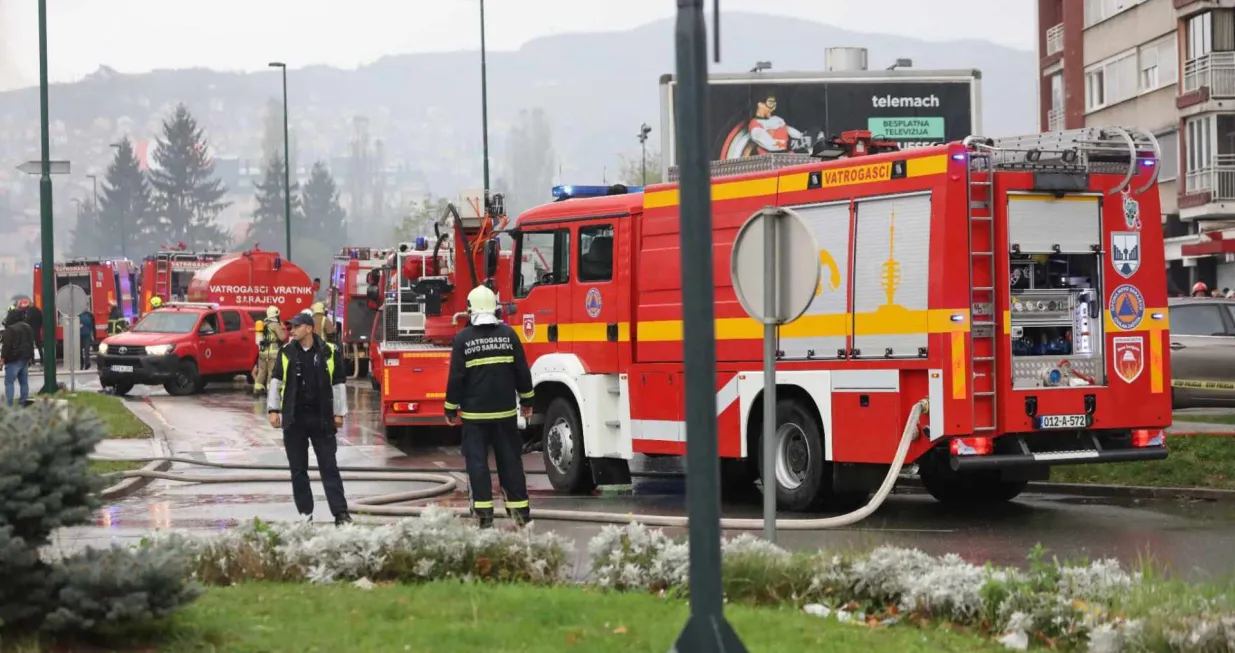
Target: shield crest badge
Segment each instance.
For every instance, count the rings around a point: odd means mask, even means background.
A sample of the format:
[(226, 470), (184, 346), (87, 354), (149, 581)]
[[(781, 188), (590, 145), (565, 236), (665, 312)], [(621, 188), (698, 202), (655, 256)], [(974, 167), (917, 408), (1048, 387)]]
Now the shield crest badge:
[(1127, 383), (1131, 383), (1137, 379), (1143, 371), (1144, 359), (1144, 353), (1143, 338), (1139, 336), (1131, 337), (1114, 337), (1114, 365), (1117, 375)]
[(534, 338), (536, 329), (535, 316), (534, 314), (524, 314), (522, 322), (522, 330), (525, 341), (530, 343)]
[(1111, 252), (1112, 264), (1116, 272), (1123, 278), (1129, 278), (1139, 269), (1141, 261), (1140, 238), (1140, 233), (1132, 231), (1112, 232), (1112, 243)]

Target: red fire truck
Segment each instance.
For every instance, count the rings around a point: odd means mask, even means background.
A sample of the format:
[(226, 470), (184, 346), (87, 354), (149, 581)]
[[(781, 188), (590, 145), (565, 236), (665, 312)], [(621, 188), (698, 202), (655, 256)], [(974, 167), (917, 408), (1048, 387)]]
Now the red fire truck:
[[(106, 339), (111, 300), (116, 301), (126, 319), (131, 325), (140, 311), (138, 304), (139, 300), (137, 272), (136, 266), (128, 258), (104, 259), (87, 257), (71, 259), (55, 263), (55, 286), (57, 291), (68, 285), (76, 285), (85, 290), (96, 325), (95, 343)], [(35, 264), (33, 278), (34, 286), (33, 301), (43, 311), (42, 296), (41, 264)], [(57, 356), (61, 356), (59, 344), (63, 342), (63, 327), (57, 322), (56, 337), (58, 345)]]
[(335, 322), (338, 341), (343, 349), (348, 377), (359, 377), (368, 374), (370, 338), (372, 334), (376, 310), (369, 298), (370, 273), (386, 264), (390, 251), (364, 247), (343, 247), (335, 257), (331, 267), (326, 302), (328, 313)]
[[(821, 143), (812, 155), (772, 155), (712, 164), (718, 434), (727, 484), (758, 478), (762, 403), (762, 325), (746, 315), (735, 296), (729, 272), (732, 241), (749, 215), (768, 205), (790, 208), (811, 227), (820, 249), (821, 283), (805, 315), (778, 330), (777, 503), (786, 510), (835, 509), (863, 501), (886, 477), (914, 403), (929, 400), (905, 462), (917, 464), (924, 486), (939, 500), (1010, 500), (1056, 465), (1164, 459), (1164, 428), (1171, 423), (1167, 299), (1157, 180), (1158, 143), (1142, 130), (1104, 127), (995, 140), (979, 138), (900, 152), (856, 132)], [(644, 189), (558, 187), (559, 201), (524, 212), (514, 229), (515, 261), (538, 255), (515, 270), (505, 318), (522, 334), (532, 367), (536, 400), (534, 418), (550, 480), (559, 491), (582, 492), (600, 483), (627, 483), (633, 454), (685, 454), (683, 339), (677, 184), (668, 182)]]
[(453, 335), (466, 324), (466, 294), (483, 281), (499, 289), (510, 287), (509, 272), (509, 252), (501, 252), (496, 233), (506, 222), (501, 194), (485, 202), (483, 192), (465, 192), (461, 201), (462, 213), (451, 204), (437, 226), (438, 234), (431, 244), (426, 238), (397, 246), (382, 268), (370, 272), (368, 296), (379, 309), (380, 321), (373, 329), (374, 386), (380, 387), (383, 421), (388, 439), (410, 434), (418, 427), (445, 426), (443, 405)]
[(150, 310), (150, 300), (157, 295), (165, 302), (179, 301), (183, 302), (187, 296), (190, 282), (197, 271), (204, 269), (223, 256), (223, 252), (188, 252), (185, 243), (180, 243), (176, 246), (166, 246), (161, 250), (143, 259), (140, 283), (142, 292), (138, 312), (143, 315)]
[(299, 312), (310, 307), (313, 300), (313, 286), (308, 274), (295, 264), (282, 258), (278, 252), (264, 251), (255, 247), (251, 250), (223, 255), (193, 275), (188, 285), (188, 301), (252, 308), (255, 319), (261, 319), (267, 306), (278, 306), (285, 322)]

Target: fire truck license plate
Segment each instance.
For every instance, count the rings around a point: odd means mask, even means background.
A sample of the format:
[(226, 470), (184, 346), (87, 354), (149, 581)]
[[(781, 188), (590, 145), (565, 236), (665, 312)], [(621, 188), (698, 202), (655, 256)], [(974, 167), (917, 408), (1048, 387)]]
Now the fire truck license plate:
[(1076, 429), (1088, 427), (1088, 422), (1087, 415), (1081, 414), (1075, 415), (1048, 415), (1040, 417), (1039, 429)]
[(133, 371), (133, 367), (128, 365), (113, 365), (110, 369), (114, 372), (123, 372), (130, 373)]

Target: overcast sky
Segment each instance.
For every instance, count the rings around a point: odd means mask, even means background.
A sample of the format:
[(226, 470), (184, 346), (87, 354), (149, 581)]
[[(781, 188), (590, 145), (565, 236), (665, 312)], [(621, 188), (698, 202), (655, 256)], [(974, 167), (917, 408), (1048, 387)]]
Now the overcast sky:
[[(351, 68), (390, 54), (476, 49), (479, 45), (477, 0), (49, 0), (49, 63), (51, 81), (73, 81), (105, 65), (130, 74), (158, 68), (204, 67), (228, 70), (260, 70), (271, 60), (286, 60), (292, 68), (315, 63)], [(1022, 49), (1032, 49), (1036, 2), (1022, 0), (721, 0), (722, 11), (752, 11), (800, 18), (852, 30), (910, 36), (930, 40), (980, 38)], [(556, 33), (624, 30), (676, 14), (675, 0), (486, 0), (487, 44), (491, 50), (515, 50), (531, 39)], [(38, 82), (37, 0), (0, 0), (0, 89)]]

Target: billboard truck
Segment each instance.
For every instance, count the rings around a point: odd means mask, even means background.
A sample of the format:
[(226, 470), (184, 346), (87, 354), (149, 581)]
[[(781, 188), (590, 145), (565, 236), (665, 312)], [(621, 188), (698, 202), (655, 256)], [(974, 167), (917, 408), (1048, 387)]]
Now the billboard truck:
[[(835, 65), (825, 72), (711, 74), (707, 94), (707, 114), (709, 157), (712, 161), (779, 153), (810, 153), (815, 142), (851, 130), (869, 131), (877, 140), (893, 141), (903, 150), (961, 140), (971, 134), (980, 133), (980, 70), (925, 70), (907, 69), (868, 71), (860, 62), (854, 69), (840, 70)], [(677, 82), (670, 74), (660, 79), (662, 155), (662, 178), (667, 179), (669, 168), (677, 164), (675, 146), (675, 110)]]

